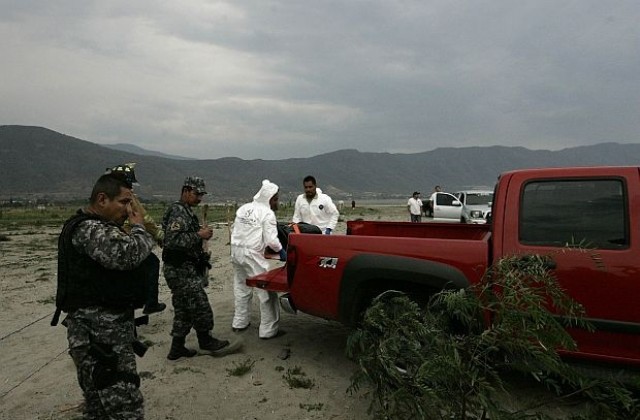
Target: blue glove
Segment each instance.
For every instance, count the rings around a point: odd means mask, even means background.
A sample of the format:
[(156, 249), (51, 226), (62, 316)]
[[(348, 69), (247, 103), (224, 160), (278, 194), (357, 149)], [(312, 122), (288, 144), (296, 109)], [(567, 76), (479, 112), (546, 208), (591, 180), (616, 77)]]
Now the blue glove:
[(330, 228), (326, 228), (325, 230), (325, 234), (328, 235), (330, 235), (332, 231), (332, 229)]
[(279, 251), (280, 261), (286, 261), (287, 259), (287, 253), (285, 249), (283, 248)]

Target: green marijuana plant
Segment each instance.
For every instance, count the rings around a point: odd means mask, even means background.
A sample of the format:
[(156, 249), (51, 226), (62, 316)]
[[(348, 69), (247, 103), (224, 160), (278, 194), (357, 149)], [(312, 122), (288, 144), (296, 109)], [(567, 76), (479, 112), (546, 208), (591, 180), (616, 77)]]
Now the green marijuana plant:
[(481, 282), (462, 290), (444, 290), (433, 296), (424, 309), (401, 293), (381, 295), (366, 312), (360, 328), (348, 338), (347, 354), (358, 363), (359, 368), (352, 378), (350, 391), (356, 391), (364, 384), (370, 385), (374, 397), (370, 409), (377, 417), (395, 419), (503, 419), (546, 418), (536, 407), (514, 408), (506, 404), (505, 373), (516, 371), (531, 376), (558, 394), (559, 398), (580, 395), (589, 399), (589, 416), (576, 418), (637, 418), (640, 414), (632, 392), (618, 384), (582, 377), (559, 357), (558, 349), (575, 350), (576, 344), (566, 330), (566, 326), (591, 329), (583, 319), (584, 308), (568, 297), (549, 270), (546, 257), (536, 255), (520, 255), (502, 258), (488, 269)]

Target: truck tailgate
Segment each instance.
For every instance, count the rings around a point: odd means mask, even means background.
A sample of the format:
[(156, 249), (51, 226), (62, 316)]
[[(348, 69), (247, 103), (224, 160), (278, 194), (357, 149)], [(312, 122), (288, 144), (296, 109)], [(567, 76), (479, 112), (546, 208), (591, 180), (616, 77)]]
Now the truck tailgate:
[(287, 281), (287, 275), (286, 266), (282, 266), (268, 271), (248, 279), (246, 283), (249, 286), (276, 292), (289, 292), (289, 287)]

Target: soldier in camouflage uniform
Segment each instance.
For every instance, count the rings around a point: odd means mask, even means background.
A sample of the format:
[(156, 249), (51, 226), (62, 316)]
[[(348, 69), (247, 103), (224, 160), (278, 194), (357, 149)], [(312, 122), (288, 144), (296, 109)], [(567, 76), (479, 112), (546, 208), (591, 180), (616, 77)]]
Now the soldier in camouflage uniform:
[(173, 338), (170, 351), (167, 357), (170, 361), (183, 357), (193, 357), (197, 352), (185, 347), (185, 339), (193, 327), (196, 331), (200, 349), (214, 354), (222, 351), (229, 346), (229, 341), (215, 339), (210, 333), (214, 326), (213, 312), (204, 289), (206, 269), (210, 267), (207, 254), (203, 251), (203, 241), (209, 240), (213, 233), (209, 226), (201, 227), (197, 216), (192, 209), (201, 202), (202, 196), (206, 193), (204, 180), (198, 177), (187, 177), (183, 184), (180, 200), (171, 204), (163, 217), (164, 241), (163, 257), (164, 265), (164, 277), (172, 293), (172, 302), (175, 313), (171, 334)]
[[(136, 270), (151, 252), (155, 240), (143, 227), (143, 217), (131, 208), (132, 197), (131, 186), (123, 177), (112, 174), (106, 174), (99, 178), (93, 189), (89, 206), (71, 218), (65, 224), (59, 239), (57, 309), (54, 326), (61, 310), (69, 313), (63, 323), (67, 328), (69, 352), (76, 366), (78, 380), (85, 399), (84, 419), (140, 419), (144, 417), (143, 398), (139, 388), (140, 379), (136, 371), (136, 363), (132, 345), (134, 339), (134, 309), (144, 304), (145, 290), (144, 279)], [(131, 231), (128, 235), (121, 227), (127, 218), (132, 226)]]

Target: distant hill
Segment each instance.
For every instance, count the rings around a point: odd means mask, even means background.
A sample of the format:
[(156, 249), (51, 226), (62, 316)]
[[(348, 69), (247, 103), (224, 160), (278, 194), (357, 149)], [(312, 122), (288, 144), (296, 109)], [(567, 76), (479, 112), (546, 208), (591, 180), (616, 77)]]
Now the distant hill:
[(142, 148), (135, 145), (124, 143), (117, 143), (113, 144), (103, 144), (103, 146), (116, 150), (147, 156), (153, 156), (166, 158), (170, 159), (185, 160), (194, 160), (196, 159), (180, 156), (167, 154)]
[(363, 153), (356, 150), (342, 150), (307, 158), (272, 160), (245, 160), (231, 157), (207, 160), (180, 160), (116, 150), (39, 127), (7, 125), (0, 127), (0, 201), (13, 197), (35, 197), (55, 199), (87, 198), (94, 181), (107, 168), (125, 162), (137, 162), (136, 175), (141, 184), (135, 191), (146, 199), (172, 200), (178, 197), (183, 177), (194, 174), (205, 178), (212, 202), (230, 200), (241, 202), (249, 200), (259, 187), (261, 179), (268, 178), (279, 185), (283, 202), (294, 199), (301, 191), (302, 178), (310, 173), (317, 177), (319, 187), (336, 199), (359, 199), (396, 198), (404, 200), (415, 190), (428, 194), (437, 183), (449, 191), (476, 186), (492, 187), (501, 172), (514, 169), (536, 167), (600, 165), (637, 165), (640, 161), (640, 144), (606, 143), (554, 151), (498, 146), (488, 147), (440, 148), (433, 151), (413, 154)]

